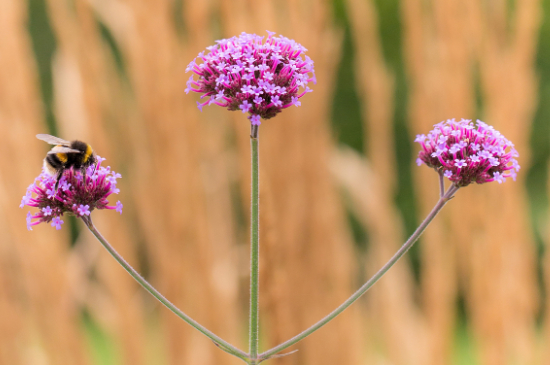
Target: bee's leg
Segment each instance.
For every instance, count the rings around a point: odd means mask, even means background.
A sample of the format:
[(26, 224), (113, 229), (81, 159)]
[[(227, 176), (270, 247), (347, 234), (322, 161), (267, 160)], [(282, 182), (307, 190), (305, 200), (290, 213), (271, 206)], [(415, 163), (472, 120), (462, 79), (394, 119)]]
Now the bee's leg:
[(80, 171), (81, 171), (82, 176), (83, 180), (83, 184), (86, 185), (87, 185), (86, 176), (86, 170), (88, 170), (84, 167), (82, 167)]
[(62, 169), (57, 172), (55, 188), (54, 189), (55, 193), (57, 193), (58, 188), (60, 180), (63, 174), (63, 169)]

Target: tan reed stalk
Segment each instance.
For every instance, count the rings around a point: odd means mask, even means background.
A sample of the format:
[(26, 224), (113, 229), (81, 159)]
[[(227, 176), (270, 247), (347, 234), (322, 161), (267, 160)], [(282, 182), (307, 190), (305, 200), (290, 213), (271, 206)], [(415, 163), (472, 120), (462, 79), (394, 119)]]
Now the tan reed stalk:
[[(472, 112), (473, 102), (472, 70), (470, 61), (472, 57), (467, 45), (467, 33), (462, 29), (467, 15), (464, 9), (464, 2), (454, 1), (422, 3), (416, 0), (403, 1), (402, 12), (404, 26), (406, 65), (409, 76), (410, 113), (411, 134), (425, 133), (431, 129), (433, 124), (447, 118), (467, 116)], [(445, 228), (445, 222), (451, 217), (456, 217), (459, 210), (454, 202), (463, 199), (471, 202), (467, 192), (459, 191), (455, 200), (449, 207), (427, 231), (420, 246), (422, 254), (422, 302), (427, 324), (428, 343), (426, 364), (449, 364), (451, 357), (451, 347), (454, 335), (455, 305), (457, 286), (455, 252), (456, 241), (452, 238), (456, 233)], [(419, 216), (423, 216), (430, 206), (438, 190), (437, 174), (428, 169), (413, 168), (417, 187), (416, 191), (420, 207)]]
[(62, 365), (77, 364), (86, 364), (82, 346), (77, 311), (71, 298), (66, 265), (68, 243), (65, 236), (50, 230), (28, 232), (24, 228), (23, 219), (26, 212), (17, 209), (22, 194), (21, 187), (29, 184), (39, 172), (46, 148), (38, 143), (22, 143), (31, 140), (43, 127), (37, 76), (29, 37), (26, 26), (27, 18), (25, 2), (5, 1), (0, 5), (0, 65), (0, 131), (4, 137), (0, 150), (8, 158), (0, 161), (0, 170), (10, 174), (1, 174), (0, 181), (1, 190), (2, 250), (2, 282), (8, 291), (2, 301), (4, 310), (1, 314), (2, 360), (9, 359), (6, 363), (15, 364), (48, 362)]
[[(0, 344), (0, 363), (19, 365), (24, 363), (24, 355), (18, 350), (18, 346), (25, 347), (25, 331), (24, 314), (20, 305), (20, 301), (18, 297), (19, 283), (14, 279), (18, 273), (16, 266), (16, 254), (13, 246), (15, 245), (14, 238), (5, 235), (0, 246), (0, 290), (3, 294), (0, 298)], [(1, 178), (0, 193), (0, 228), (2, 232), (8, 232), (9, 228), (8, 223), (3, 217), (10, 207), (8, 205), (10, 202), (4, 186), (5, 181)], [(4, 79), (2, 74), (0, 79)]]
[[(201, 181), (205, 194), (204, 202), (208, 224), (208, 238), (214, 250), (211, 257), (212, 265), (210, 280), (215, 299), (213, 304), (214, 318), (218, 323), (224, 337), (234, 343), (240, 344), (240, 348), (245, 348), (246, 339), (236, 335), (244, 333), (239, 326), (245, 322), (246, 315), (240, 315), (243, 308), (239, 308), (239, 271), (243, 271), (239, 257), (239, 248), (236, 242), (236, 221), (231, 189), (237, 182), (235, 167), (235, 155), (234, 146), (226, 142), (232, 131), (232, 126), (228, 123), (227, 112), (217, 109), (205, 111), (207, 118), (196, 118), (197, 133), (209, 138), (201, 137), (203, 143), (200, 165)], [(211, 21), (218, 10), (215, 0), (203, 2), (184, 2), (184, 20), (187, 25), (187, 36), (185, 46), (185, 59), (190, 60), (207, 46), (213, 44), (215, 31)], [(226, 363), (238, 363), (237, 359), (227, 359), (227, 355), (217, 351), (216, 355)], [(192, 105), (192, 111), (198, 116), (196, 106)], [(187, 97), (192, 104), (192, 98)]]
[[(8, 240), (4, 241), (0, 251), (0, 289), (4, 294), (0, 299), (0, 331), (0, 341), (4, 344), (0, 348), (0, 363), (4, 363), (18, 365), (24, 363), (22, 353), (18, 351), (17, 346), (21, 346), (24, 341), (23, 334), (24, 329), (23, 318), (23, 314), (19, 305), (17, 295), (17, 284), (12, 279), (17, 271), (12, 269), (13, 254), (9, 251), (12, 251), (12, 242), (7, 245)], [(0, 208), (3, 212), (7, 208), (4, 201), (6, 197), (3, 189), (0, 199)], [(8, 228), (6, 222), (2, 219), (0, 227), (4, 233)]]
[[(536, 262), (533, 241), (529, 228), (526, 195), (524, 188), (524, 173), (518, 175), (518, 182), (503, 185), (500, 189), (487, 190), (479, 203), (483, 209), (483, 227), (472, 257), (476, 260), (479, 279), (473, 283), (479, 312), (475, 323), (482, 346), (481, 355), (485, 364), (497, 364), (505, 362), (530, 364), (535, 362), (535, 341), (534, 322), (539, 300), (537, 291)], [(516, 148), (520, 151), (520, 163), (525, 167), (529, 166), (528, 139), (536, 101), (536, 80), (534, 68), (534, 61), (539, 23), (540, 1), (529, 0), (516, 4), (514, 11), (507, 17), (507, 3), (503, 1), (494, 2), (488, 7), (475, 6), (476, 15), (480, 21), (482, 34), (477, 52), (479, 57), (481, 85), (484, 98), (486, 119), (516, 144)], [(500, 214), (494, 214), (496, 208)]]
[[(267, 28), (302, 43), (308, 50), (308, 55), (314, 60), (318, 83), (299, 108), (288, 109), (274, 119), (263, 121), (260, 130), (260, 215), (260, 331), (265, 337), (266, 347), (281, 343), (321, 318), (343, 301), (353, 289), (351, 278), (354, 272), (351, 241), (345, 226), (345, 216), (339, 202), (339, 198), (328, 171), (328, 164), (333, 142), (330, 137), (328, 118), (335, 68), (339, 53), (339, 35), (331, 25), (328, 2), (223, 1), (222, 6), (227, 37), (245, 31), (264, 35)], [(331, 324), (295, 347), (300, 350), (291, 356), (270, 360), (274, 364), (313, 364), (358, 363), (360, 349), (357, 308), (353, 308)], [(249, 205), (249, 153), (248, 121), (240, 114), (234, 113), (242, 176), (244, 208)]]
[[(17, 251), (18, 237), (10, 231), (9, 212), (15, 209), (9, 204), (16, 204), (16, 199), (10, 194), (8, 176), (0, 173), (0, 228), (3, 233), (0, 245), (0, 290), (3, 294), (0, 298), (0, 354), (0, 363), (6, 363), (19, 365), (24, 363), (24, 355), (17, 347), (27, 347), (29, 339), (26, 332), (28, 325), (25, 321), (18, 293), (21, 289), (23, 283), (16, 279), (21, 273)], [(0, 66), (0, 82), (0, 94), (5, 96), (11, 86), (6, 82), (9, 74), (14, 72), (23, 83), (13, 85), (19, 95), (20, 103), (32, 99), (28, 92), (38, 92), (33, 87), (32, 73), (25, 66), (32, 70), (30, 42), (25, 37), (23, 26), (26, 16), (24, 8), (14, 1), (8, 1), (0, 3)], [(17, 135), (10, 133), (5, 136), (6, 143), (0, 149), (18, 144)], [(0, 115), (0, 128), (5, 134), (7, 127), (11, 124), (4, 110)], [(29, 122), (34, 121), (38, 122), (37, 104), (34, 108), (27, 111)], [(8, 98), (1, 97), (0, 105), (3, 111)], [(26, 168), (28, 177), (32, 176), (30, 167), (20, 166), (21, 170)], [(2, 166), (2, 172), (6, 168), (13, 171), (14, 167)], [(25, 40), (25, 43), (19, 44), (14, 40)], [(10, 113), (23, 112), (17, 108)], [(9, 54), (13, 54), (9, 59), (5, 56)]]
[[(224, 220), (231, 222), (231, 210), (227, 204), (213, 205), (214, 199), (228, 195), (227, 177), (217, 180), (217, 188), (203, 183), (214, 174), (227, 174), (226, 170), (219, 170), (219, 154), (224, 148), (211, 145), (221, 138), (219, 134), (209, 135), (207, 126), (199, 122), (194, 102), (183, 93), (188, 76), (184, 72), (188, 62), (198, 51), (194, 38), (205, 30), (212, 12), (201, 2), (185, 4), (185, 14), (190, 14), (185, 22), (187, 44), (181, 45), (173, 22), (173, 10), (171, 1), (151, 2), (122, 2), (120, 18), (116, 20), (108, 10), (111, 4), (105, 4), (99, 12), (117, 38), (125, 59), (135, 99), (133, 120), (127, 131), (133, 154), (141, 159), (130, 169), (133, 179), (133, 192), (139, 221), (147, 243), (153, 281), (170, 300), (214, 332), (227, 339), (235, 338), (237, 331), (234, 325), (236, 316), (235, 293), (227, 293), (237, 284), (231, 260), (232, 241), (230, 225), (217, 224)], [(211, 342), (163, 309), (162, 320), (169, 363), (231, 364), (235, 361), (214, 347)], [(214, 241), (223, 237), (223, 242)]]
[[(120, 172), (115, 156), (121, 159), (123, 152), (110, 142), (117, 138), (107, 136), (111, 130), (106, 122), (115, 106), (114, 101), (121, 98), (115, 93), (120, 91), (112, 80), (117, 77), (112, 58), (108, 57), (106, 45), (102, 43), (97, 25), (92, 12), (88, 4), (80, 2), (73, 4), (49, 1), (52, 24), (58, 38), (58, 51), (55, 58), (54, 73), (56, 112), (62, 137), (82, 139), (91, 143), (99, 155), (108, 158), (107, 163)], [(106, 290), (104, 295), (111, 313), (109, 324), (113, 331), (116, 345), (120, 344), (123, 364), (145, 364), (145, 334), (143, 310), (139, 301), (141, 289), (113, 259), (104, 253), (100, 253), (97, 265), (97, 275)], [(104, 233), (117, 244), (117, 249), (131, 262), (136, 262), (136, 244), (132, 242), (126, 220), (109, 217), (104, 214), (96, 214), (96, 220)], [(123, 183), (121, 189), (123, 193), (120, 199), (127, 201), (124, 187)], [(85, 230), (84, 235), (90, 235)]]
[[(404, 240), (401, 218), (394, 206), (396, 172), (393, 137), (394, 77), (385, 64), (382, 52), (377, 15), (372, 1), (347, 0), (346, 5), (354, 41), (356, 77), (358, 93), (364, 107), (362, 111), (365, 134), (364, 142), (367, 157), (371, 167), (370, 173), (362, 172), (366, 169), (365, 162), (353, 156), (342, 156), (340, 167), (362, 175), (344, 182), (351, 197), (350, 203), (369, 232), (369, 242), (368, 263), (369, 273), (374, 273), (398, 250)], [(404, 262), (392, 269), (382, 281), (374, 287), (369, 295), (369, 301), (374, 305), (369, 315), (377, 329), (369, 331), (382, 333), (379, 340), (384, 344), (385, 354), (394, 364), (422, 364), (425, 350), (421, 335), (425, 331), (414, 302), (414, 284), (410, 267)], [(374, 337), (371, 341), (376, 341), (376, 334), (372, 333)]]

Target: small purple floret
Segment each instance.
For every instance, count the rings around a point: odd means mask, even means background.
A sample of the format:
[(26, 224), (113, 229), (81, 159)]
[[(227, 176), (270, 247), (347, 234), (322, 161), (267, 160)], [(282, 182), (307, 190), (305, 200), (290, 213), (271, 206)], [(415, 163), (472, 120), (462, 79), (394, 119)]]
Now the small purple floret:
[(32, 197), (31, 193), (30, 192), (26, 192), (28, 193), (24, 196), (23, 197), (21, 203), (19, 207), (22, 208), (29, 203)]
[(26, 217), (27, 229), (30, 231), (32, 231), (32, 218), (33, 218), (31, 213), (29, 212), (28, 212)]
[(59, 218), (61, 217), (55, 217), (51, 222), (51, 226), (56, 228), (56, 230), (60, 230), (61, 229), (61, 225), (65, 222)]
[(260, 117), (259, 115), (250, 115), (249, 118), (251, 122), (252, 125), (259, 125), (261, 124)]
[(85, 205), (81, 204), (77, 209), (77, 214), (81, 216), (90, 215), (89, 205)]
[(475, 182), (479, 184), (494, 181), (502, 183), (509, 177), (515, 180), (520, 167), (515, 157), (519, 156), (512, 143), (492, 127), (477, 119), (475, 124), (470, 120), (463, 119), (457, 122), (453, 118), (435, 125), (433, 130), (426, 135), (417, 135), (415, 141), (422, 145), (417, 160), (418, 165), (424, 164), (439, 171), (444, 171), (444, 176), (458, 186), (463, 187)]
[(466, 164), (465, 160), (461, 159), (463, 160), (455, 159), (455, 166), (459, 168), (459, 169), (465, 166), (466, 166)]
[(119, 201), (117, 201), (116, 206), (116, 207), (115, 211), (120, 213), (121, 215), (122, 213), (123, 204)]
[[(260, 125), (259, 118), (270, 119), (283, 109), (294, 105), (300, 106), (298, 99), (312, 90), (306, 85), (310, 82), (316, 83), (313, 62), (305, 53), (306, 49), (295, 41), (282, 36), (275, 37), (273, 32), (269, 32), (267, 38), (252, 34), (243, 33), (237, 37), (219, 40), (216, 45), (207, 48), (208, 54), (203, 51), (188, 65), (186, 72), (193, 71), (199, 78), (195, 81), (192, 75), (187, 82), (186, 92), (193, 91), (203, 94), (201, 98), (206, 98), (206, 102), (196, 102), (201, 112), (203, 106), (214, 104), (225, 107), (229, 110), (241, 110), (250, 114), (249, 118), (253, 124)], [(201, 59), (203, 63), (196, 63), (197, 58)]]
[(494, 172), (493, 176), (494, 180), (495, 181), (496, 181), (500, 184), (506, 181), (505, 177), (499, 172)]
[(44, 222), (49, 223), (57, 229), (61, 229), (63, 213), (70, 213), (80, 217), (89, 216), (94, 209), (117, 209), (118, 212), (122, 213), (122, 203), (118, 202), (116, 207), (108, 206), (108, 196), (120, 192), (116, 186), (117, 180), (121, 175), (113, 171), (108, 167), (102, 167), (101, 163), (106, 159), (97, 156), (98, 163), (87, 170), (85, 179), (80, 170), (71, 169), (64, 171), (57, 191), (55, 191), (56, 179), (44, 171), (36, 178), (35, 182), (28, 187), (26, 194), (23, 198), (20, 207), (28, 206), (38, 208), (38, 212), (34, 216), (29, 212), (26, 217), (28, 230), (32, 230), (31, 226)]
[(244, 100), (242, 104), (238, 107), (242, 110), (243, 113), (249, 112), (252, 106), (248, 101), (249, 100)]

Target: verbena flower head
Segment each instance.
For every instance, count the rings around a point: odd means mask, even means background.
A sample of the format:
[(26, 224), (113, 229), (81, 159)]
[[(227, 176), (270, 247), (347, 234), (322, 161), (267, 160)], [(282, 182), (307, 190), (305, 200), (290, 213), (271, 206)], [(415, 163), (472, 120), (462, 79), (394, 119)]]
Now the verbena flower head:
[(105, 160), (97, 155), (97, 166), (93, 165), (88, 168), (84, 177), (80, 170), (68, 169), (63, 172), (57, 192), (55, 190), (56, 179), (44, 170), (27, 189), (26, 195), (22, 199), (20, 207), (28, 206), (38, 208), (38, 212), (33, 215), (28, 211), (27, 216), (27, 229), (32, 230), (32, 226), (42, 223), (49, 223), (58, 230), (61, 226), (64, 222), (61, 218), (65, 212), (81, 217), (89, 216), (94, 209), (113, 209), (122, 214), (122, 204), (119, 200), (115, 206), (109, 206), (107, 198), (112, 194), (118, 194), (119, 190), (116, 186), (117, 180), (121, 175), (113, 171), (108, 167), (102, 167), (101, 163)]
[(193, 71), (198, 77), (197, 81), (192, 74), (187, 83), (186, 93), (193, 91), (204, 94), (200, 97), (206, 101), (196, 103), (201, 111), (203, 106), (214, 104), (233, 110), (240, 110), (244, 113), (248, 113), (252, 124), (260, 125), (260, 118), (268, 119), (273, 117), (283, 109), (293, 105), (300, 106), (299, 98), (311, 91), (307, 84), (312, 81), (316, 84), (313, 62), (309, 57), (304, 55), (307, 50), (295, 41), (282, 36), (275, 37), (273, 32), (269, 32), (264, 44), (264, 37), (243, 32), (240, 36), (219, 40), (212, 46), (206, 48), (210, 53), (201, 52), (198, 56), (203, 62), (198, 64), (195, 59), (188, 65), (186, 72)]
[(435, 125), (433, 130), (426, 135), (417, 135), (415, 142), (419, 142), (422, 148), (416, 161), (419, 166), (425, 164), (441, 172), (457, 186), (464, 187), (474, 182), (480, 184), (495, 181), (502, 183), (509, 177), (515, 180), (520, 167), (515, 157), (519, 156), (512, 143), (492, 127), (477, 119), (475, 124), (470, 120), (463, 119), (457, 123), (453, 118)]

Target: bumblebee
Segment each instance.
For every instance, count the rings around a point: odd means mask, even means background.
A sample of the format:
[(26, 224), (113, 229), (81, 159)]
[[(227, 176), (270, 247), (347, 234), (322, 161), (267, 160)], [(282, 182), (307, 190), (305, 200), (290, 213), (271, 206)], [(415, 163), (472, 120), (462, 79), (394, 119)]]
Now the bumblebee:
[(82, 172), (84, 176), (88, 167), (96, 164), (97, 160), (92, 148), (89, 144), (78, 140), (68, 141), (62, 139), (48, 134), (37, 134), (37, 138), (55, 146), (49, 151), (44, 160), (43, 164), (45, 171), (56, 178), (55, 191), (57, 191), (58, 185), (64, 171), (68, 169), (73, 168)]

